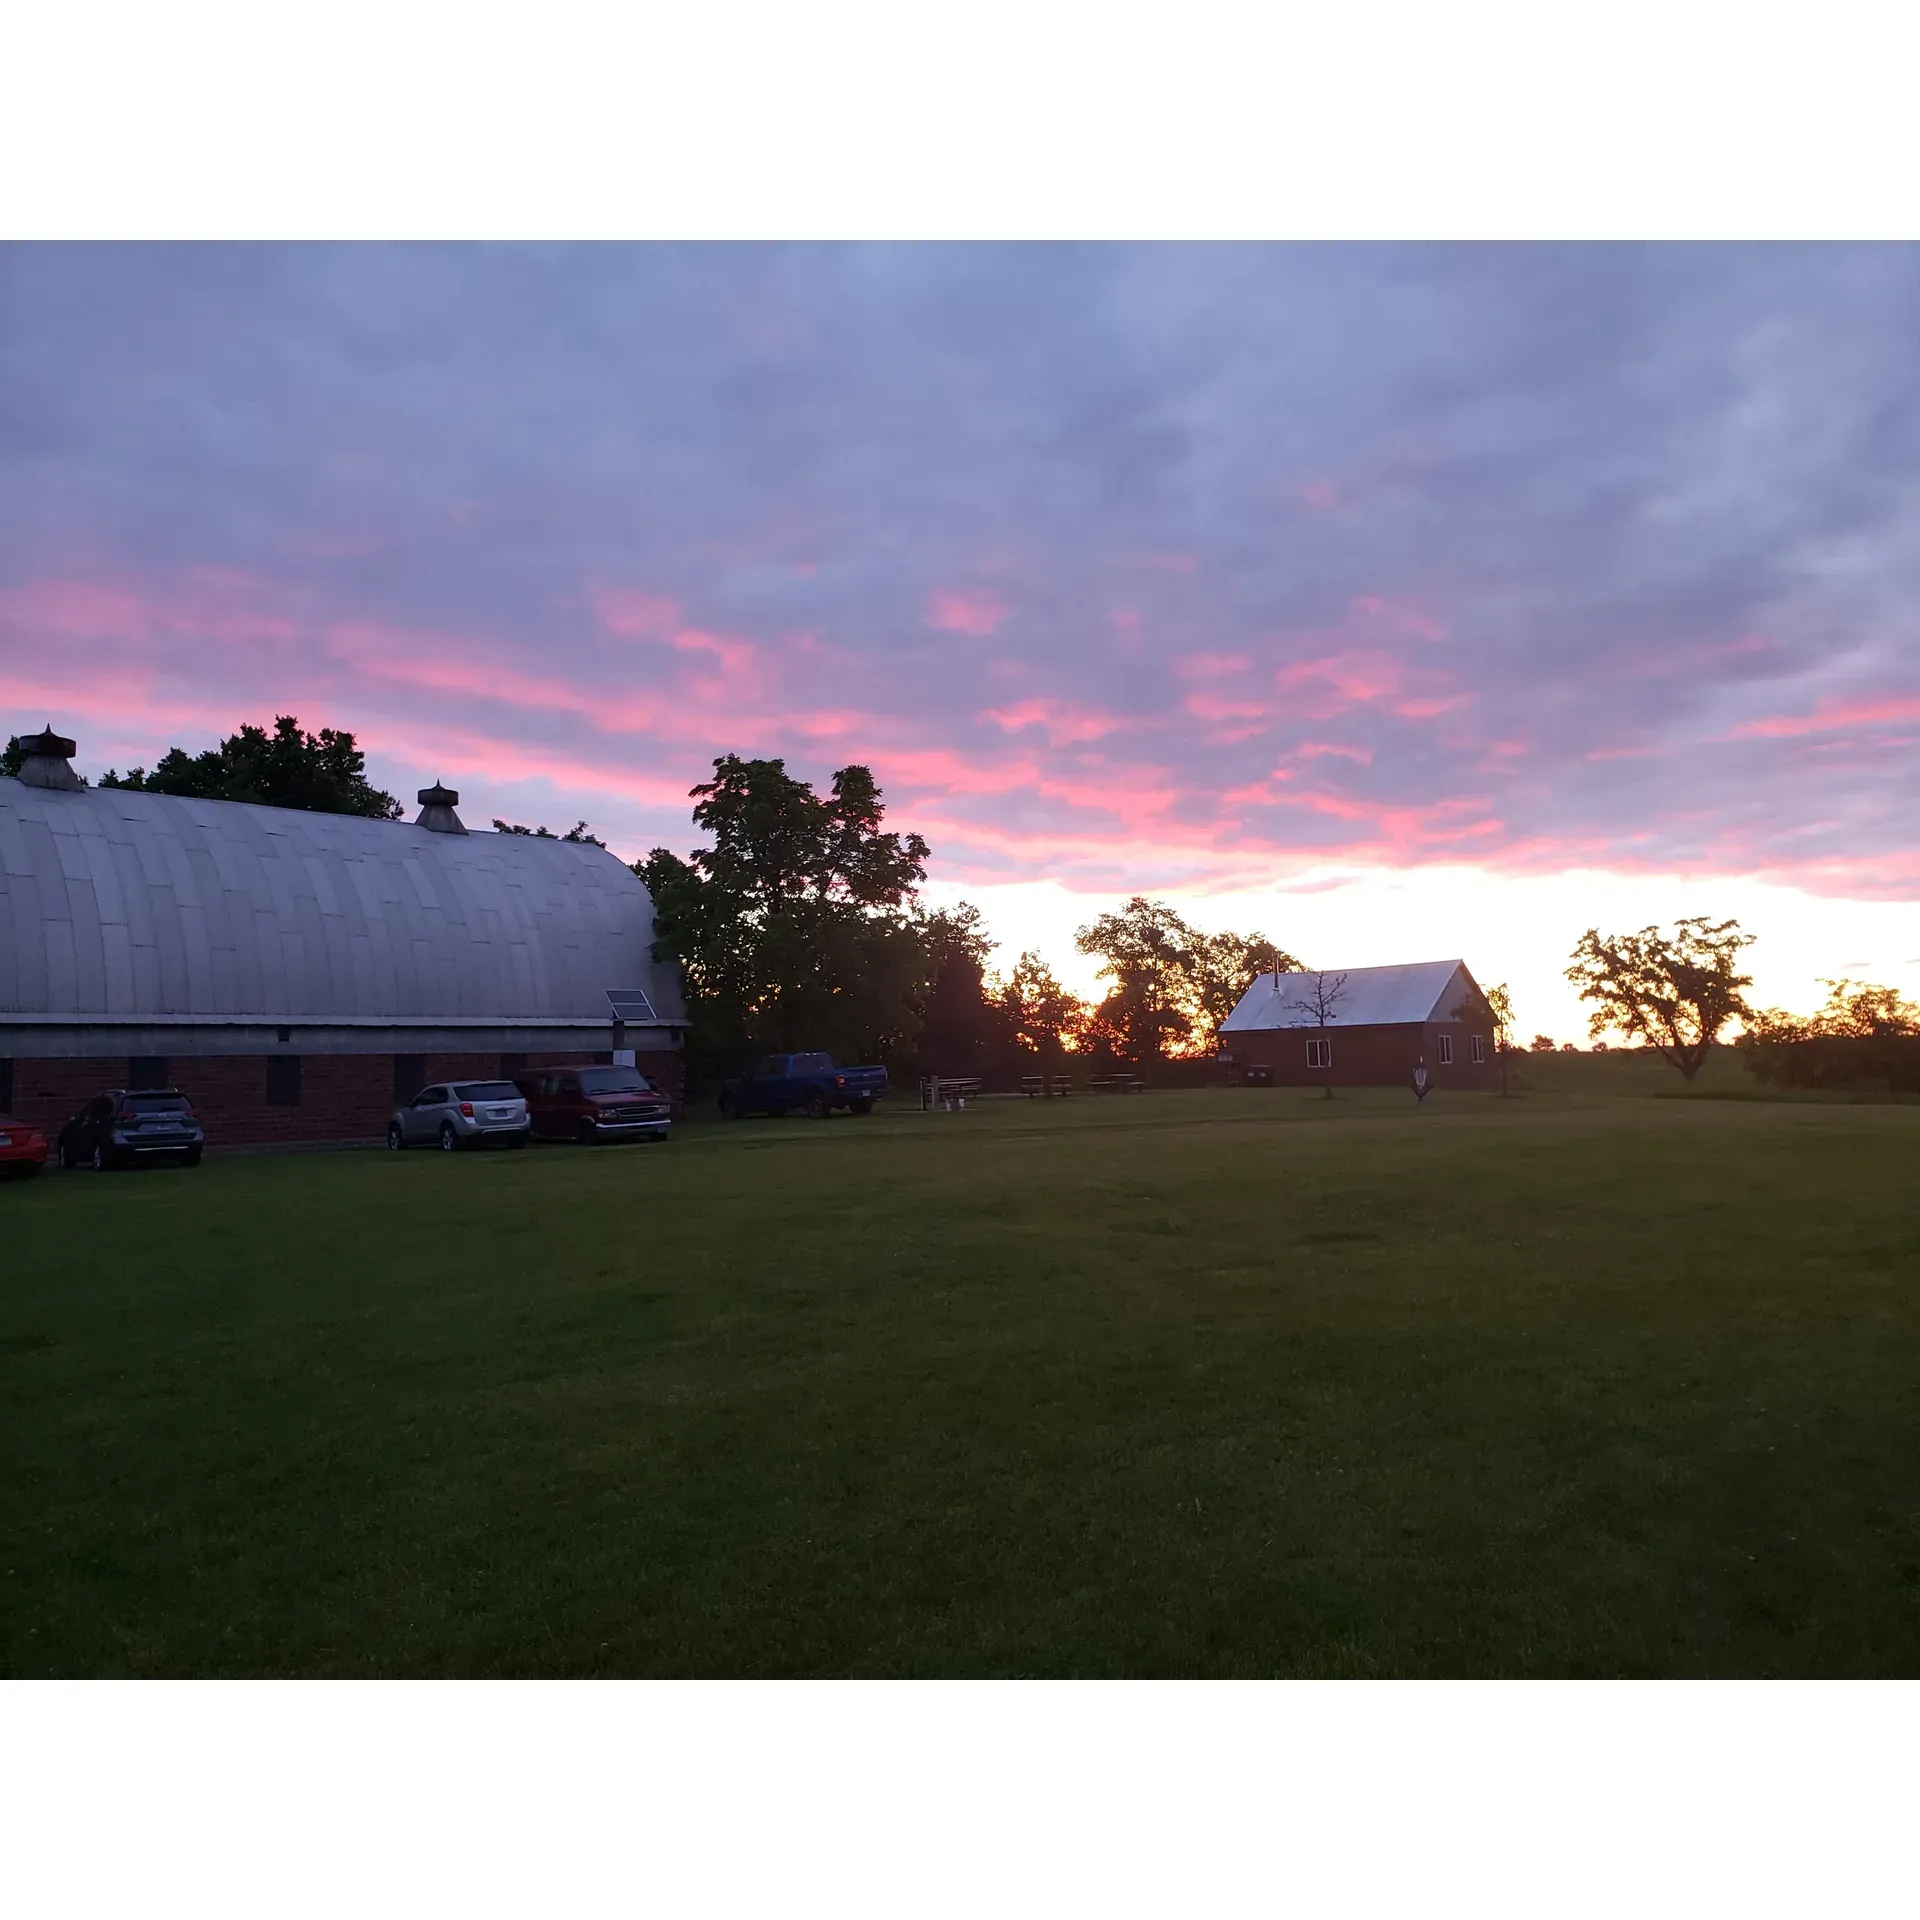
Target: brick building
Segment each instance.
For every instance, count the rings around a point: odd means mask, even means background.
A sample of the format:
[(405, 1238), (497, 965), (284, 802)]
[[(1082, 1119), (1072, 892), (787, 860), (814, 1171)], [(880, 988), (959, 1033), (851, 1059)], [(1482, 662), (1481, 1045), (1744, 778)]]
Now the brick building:
[(383, 1137), (392, 1105), (434, 1080), (510, 1075), (532, 1065), (618, 1060), (635, 1064), (681, 1104), (685, 1017), (675, 968), (652, 961), (653, 905), (641, 880), (603, 848), (527, 836), (467, 832), (455, 812), (457, 793), (427, 788), (415, 822), (392, 822), (82, 785), (69, 765), (75, 744), (47, 732), (32, 740), (18, 779), (0, 778), (0, 1111), (55, 1129), (93, 1095), (114, 1086), (175, 1086), (195, 1103), (212, 1145), (369, 1140)]
[(1424, 1065), (1434, 1089), (1493, 1091), (1499, 1087), (1492, 1016), (1483, 995), (1462, 960), (1261, 975), (1222, 1025), (1219, 1050), (1231, 1077), (1268, 1079), (1279, 1085), (1407, 1086), (1417, 1065)]

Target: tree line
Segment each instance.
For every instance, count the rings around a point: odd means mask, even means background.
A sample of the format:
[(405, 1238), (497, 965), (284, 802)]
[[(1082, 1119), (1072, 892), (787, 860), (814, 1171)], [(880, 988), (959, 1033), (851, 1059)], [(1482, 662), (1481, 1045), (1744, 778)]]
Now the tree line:
[[(1264, 933), (1204, 933), (1165, 902), (1136, 896), (1076, 931), (1076, 951), (1098, 961), (1104, 994), (1088, 1001), (1064, 986), (1038, 951), (1023, 951), (1003, 978), (989, 966), (995, 945), (973, 905), (927, 911), (918, 899), (932, 850), (919, 834), (886, 828), (882, 793), (868, 767), (842, 766), (821, 794), (779, 760), (725, 755), (692, 793), (692, 821), (711, 843), (684, 856), (659, 847), (632, 865), (655, 901), (655, 958), (680, 965), (688, 998), (695, 1072), (727, 1072), (755, 1053), (818, 1048), (941, 1073), (998, 1075), (1033, 1066), (1056, 1071), (1070, 1054), (1095, 1066), (1159, 1067), (1209, 1058), (1224, 1020), (1261, 972), (1307, 970)], [(1762, 1082), (1787, 1088), (1882, 1087), (1920, 1093), (1920, 1008), (1889, 987), (1832, 979), (1826, 1004), (1809, 1017), (1749, 1005), (1741, 957), (1755, 940), (1734, 921), (1697, 916), (1616, 935), (1589, 928), (1575, 945), (1566, 975), (1590, 1006), (1589, 1041), (1602, 1050), (1612, 1035), (1659, 1054), (1690, 1084), (1733, 1027), (1747, 1067)], [(173, 746), (150, 769), (107, 770), (101, 786), (396, 820), (399, 799), (371, 785), (355, 735), (277, 715), (271, 730), (250, 723), (198, 754)], [(1511, 995), (1503, 982), (1484, 991), (1504, 1085), (1519, 1046)], [(563, 834), (494, 819), (495, 831), (604, 847), (583, 819)], [(0, 774), (18, 774), (26, 747), (15, 735), (0, 754)], [(1337, 1020), (1335, 976), (1320, 976), (1324, 1023)], [(1551, 1051), (1555, 1042), (1538, 1034), (1528, 1051)]]

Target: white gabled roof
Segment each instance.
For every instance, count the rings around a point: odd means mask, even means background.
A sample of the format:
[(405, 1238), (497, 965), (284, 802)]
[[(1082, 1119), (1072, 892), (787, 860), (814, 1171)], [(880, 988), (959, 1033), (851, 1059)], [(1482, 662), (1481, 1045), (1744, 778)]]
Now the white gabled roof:
[[(1451, 1019), (1460, 1000), (1479, 991), (1461, 960), (1449, 959), (1402, 965), (1327, 969), (1325, 979), (1345, 983), (1327, 1024), (1342, 1027), (1417, 1024)], [(1318, 1025), (1310, 1000), (1315, 974), (1307, 972), (1259, 976), (1223, 1024), (1223, 1033)]]

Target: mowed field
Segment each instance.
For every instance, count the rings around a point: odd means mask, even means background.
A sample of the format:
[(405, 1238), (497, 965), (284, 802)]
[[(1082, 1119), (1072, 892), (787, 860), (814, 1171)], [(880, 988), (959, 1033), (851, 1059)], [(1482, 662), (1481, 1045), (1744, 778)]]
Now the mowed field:
[(689, 1125), (667, 1147), (461, 1156), (364, 1152), (213, 1159), (196, 1172), (56, 1176), (0, 1192), (0, 1668), (11, 1675), (1910, 1675), (1920, 1671), (1920, 1107), (1649, 1097), (1680, 1086), (1663, 1068), (1616, 1060), (1544, 1062), (1513, 1100), (1243, 1090), (978, 1105), (964, 1114)]

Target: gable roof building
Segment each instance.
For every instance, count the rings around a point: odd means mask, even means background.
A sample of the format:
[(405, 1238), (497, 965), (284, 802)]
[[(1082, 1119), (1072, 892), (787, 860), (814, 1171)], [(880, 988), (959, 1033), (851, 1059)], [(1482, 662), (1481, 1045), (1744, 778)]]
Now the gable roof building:
[(1491, 1013), (1463, 960), (1447, 959), (1398, 965), (1266, 974), (1256, 978), (1221, 1027), (1220, 1050), (1232, 1067), (1281, 1084), (1403, 1085), (1424, 1064), (1437, 1085), (1479, 1089), (1498, 1086)]

